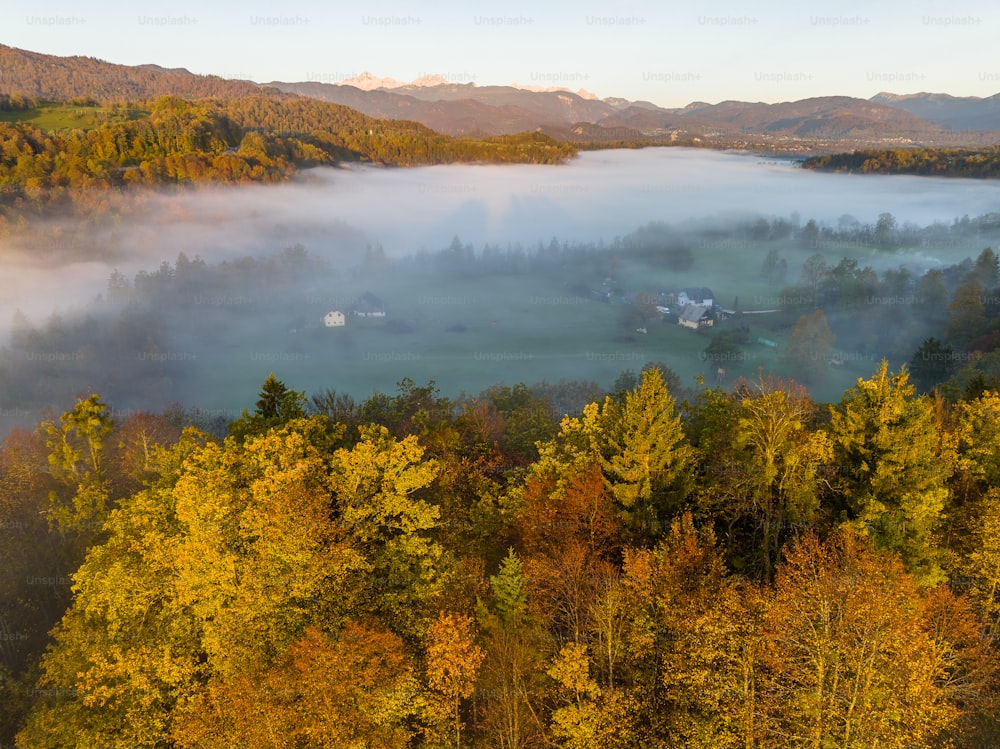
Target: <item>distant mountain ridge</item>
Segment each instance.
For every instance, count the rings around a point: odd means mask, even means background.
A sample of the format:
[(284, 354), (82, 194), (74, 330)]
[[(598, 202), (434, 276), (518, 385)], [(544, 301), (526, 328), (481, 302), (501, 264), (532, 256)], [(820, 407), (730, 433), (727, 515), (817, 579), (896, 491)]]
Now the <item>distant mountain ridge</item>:
[(1000, 142), (1000, 94), (983, 99), (935, 94), (896, 95), (882, 92), (869, 100), (843, 96), (828, 96), (781, 103), (726, 101), (713, 104), (697, 101), (681, 108), (664, 108), (648, 102), (616, 98), (596, 99), (592, 94), (552, 88), (478, 85), (474, 82), (457, 82), (440, 75), (426, 75), (407, 83), (366, 72), (336, 84), (311, 81), (259, 83), (193, 74), (184, 68), (167, 69), (157, 65), (122, 66), (87, 57), (56, 57), (0, 45), (0, 92), (61, 101), (83, 96), (105, 101), (146, 100), (166, 95), (194, 98), (215, 97), (228, 98), (264, 94), (277, 97), (307, 97), (346, 106), (375, 118), (416, 121), (441, 133), (458, 136), (502, 135), (534, 130), (562, 139), (598, 145), (620, 142), (638, 144), (681, 143), (733, 148), (770, 148), (794, 152), (828, 152), (853, 148), (916, 146), (975, 146)]
[(436, 85), (384, 87), (366, 91), (342, 84), (272, 82), (267, 85), (283, 91), (346, 105), (374, 117), (413, 119), (439, 131), (454, 135), (477, 133), (501, 134), (539, 128), (558, 138), (586, 133), (589, 139), (620, 137), (683, 140), (741, 139), (755, 134), (768, 139), (825, 140), (859, 139), (865, 143), (898, 144), (933, 142), (947, 133), (946, 126), (925, 119), (899, 106), (849, 97), (821, 97), (775, 104), (728, 101), (712, 104), (697, 101), (682, 108), (668, 109), (646, 102), (632, 102), (620, 98), (600, 100), (584, 98), (569, 91), (529, 91), (512, 87), (448, 83)]
[(922, 93), (903, 95), (881, 92), (870, 99), (870, 101), (902, 109), (926, 120), (943, 125), (954, 130), (1000, 130), (1000, 93), (987, 97), (957, 97), (941, 93)]

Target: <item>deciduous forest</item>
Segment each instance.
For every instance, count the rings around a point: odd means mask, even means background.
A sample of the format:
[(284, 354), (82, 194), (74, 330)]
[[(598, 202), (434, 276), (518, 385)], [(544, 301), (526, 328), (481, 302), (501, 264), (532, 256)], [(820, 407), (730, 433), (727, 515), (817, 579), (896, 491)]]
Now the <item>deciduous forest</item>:
[(523, 386), (496, 386), (475, 397), (452, 400), (410, 381), (361, 403), (330, 389), (308, 397), (272, 375), (263, 383), (256, 404), (223, 430), (197, 428), (184, 410), (117, 416), (97, 393), (79, 400), (71, 410), (7, 437), (0, 452), (4, 738), (22, 747), (358, 746), (606, 747), (983, 746), (996, 731), (1000, 441), (1000, 394), (990, 391), (953, 403), (916, 392), (906, 371), (883, 367), (829, 405), (814, 403), (801, 385), (762, 375), (725, 390), (701, 387), (685, 402), (674, 399), (661, 366), (622, 374), (620, 388), (562, 417), (544, 397)]

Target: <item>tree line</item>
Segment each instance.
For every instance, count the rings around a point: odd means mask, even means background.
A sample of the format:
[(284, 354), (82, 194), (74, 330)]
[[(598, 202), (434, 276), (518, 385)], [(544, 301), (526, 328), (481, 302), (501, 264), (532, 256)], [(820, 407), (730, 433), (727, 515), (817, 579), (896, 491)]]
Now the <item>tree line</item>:
[(630, 385), (563, 415), (524, 386), (500, 386), (455, 402), (405, 379), (396, 393), (359, 402), (329, 389), (310, 398), (270, 375), (253, 405), (221, 435), (192, 428), (183, 413), (115, 415), (96, 393), (30, 431), (11, 433), (0, 448), (0, 552), (3, 556), (2, 621), (4, 739), (25, 747), (370, 746), (597, 747), (980, 746), (997, 731), (1000, 394), (991, 391), (951, 405), (915, 391), (906, 371), (882, 366), (831, 405), (818, 404), (795, 382), (762, 376), (726, 390), (703, 388), (680, 403), (657, 366), (630, 375)]
[(909, 148), (856, 150), (852, 152), (809, 157), (803, 161), (803, 167), (816, 170), (855, 173), (893, 174), (909, 174), (925, 176), (947, 176), (973, 178), (1000, 178), (1000, 145), (976, 149), (940, 148)]

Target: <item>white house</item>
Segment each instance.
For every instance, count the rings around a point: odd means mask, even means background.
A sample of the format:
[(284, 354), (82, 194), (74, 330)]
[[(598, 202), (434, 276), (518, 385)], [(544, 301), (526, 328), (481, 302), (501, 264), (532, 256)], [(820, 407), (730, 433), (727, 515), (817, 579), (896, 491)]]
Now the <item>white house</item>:
[(345, 325), (345, 315), (341, 312), (337, 310), (329, 311), (324, 317), (323, 320), (325, 327), (340, 327)]
[(712, 307), (714, 303), (714, 295), (710, 289), (703, 287), (690, 287), (680, 291), (677, 296), (677, 304), (682, 307), (693, 304), (708, 307)]

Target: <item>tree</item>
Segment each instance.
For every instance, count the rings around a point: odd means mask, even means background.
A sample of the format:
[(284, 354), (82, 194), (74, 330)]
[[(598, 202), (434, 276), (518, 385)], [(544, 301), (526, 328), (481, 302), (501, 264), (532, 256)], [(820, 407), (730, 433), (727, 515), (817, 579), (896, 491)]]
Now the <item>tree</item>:
[(515, 526), (522, 541), (525, 574), (532, 603), (531, 611), (534, 619), (549, 629), (557, 639), (579, 641), (587, 636), (589, 611), (603, 583), (613, 572), (613, 559), (622, 540), (622, 522), (607, 488), (599, 464), (592, 465), (567, 478), (541, 472), (530, 476), (523, 490), (523, 505)]
[(58, 425), (51, 421), (43, 422), (39, 429), (46, 435), (46, 444), (49, 449), (49, 464), (53, 477), (75, 492), (69, 502), (56, 491), (51, 494), (51, 505), (48, 512), (51, 524), (63, 531), (79, 534), (84, 544), (99, 534), (108, 511), (110, 499), (104, 463), (106, 439), (115, 428), (105, 405), (96, 393), (87, 398), (78, 400), (73, 409), (63, 414)]
[(535, 468), (536, 475), (551, 473), (562, 487), (573, 474), (587, 473), (595, 464), (600, 465), (605, 484), (628, 533), (638, 539), (654, 534), (663, 520), (671, 515), (690, 490), (693, 450), (686, 442), (679, 413), (657, 367), (644, 369), (639, 387), (615, 398), (607, 395), (601, 404), (593, 402), (585, 407), (580, 417), (564, 417), (556, 439), (540, 446), (540, 457)]
[(943, 343), (934, 337), (926, 338), (910, 360), (909, 368), (915, 384), (923, 392), (928, 392), (932, 390), (939, 384), (946, 381), (955, 372), (957, 358), (951, 345)]
[(475, 644), (472, 619), (468, 616), (456, 614), (446, 614), (443, 610), (428, 631), (426, 641), (426, 670), (428, 686), (431, 692), (437, 699), (441, 708), (440, 712), (450, 718), (455, 747), (461, 747), (461, 701), (472, 696), (479, 668), (484, 658), (483, 650)]
[(230, 425), (230, 434), (241, 441), (252, 435), (260, 435), (275, 427), (305, 416), (306, 399), (303, 392), (291, 390), (271, 372), (265, 379), (253, 414), (248, 413), (245, 408), (241, 417)]
[(815, 219), (809, 219), (800, 231), (798, 239), (800, 246), (806, 249), (815, 249), (818, 243), (820, 234), (819, 227)]
[(801, 316), (791, 331), (785, 349), (782, 353), (782, 359), (799, 377), (808, 382), (815, 383), (822, 379), (825, 374), (832, 355), (832, 344), (834, 336), (821, 309), (810, 314)]
[(482, 694), (483, 718), (481, 724), (483, 735), (495, 745), (506, 747), (527, 747), (543, 735), (545, 727), (539, 712), (539, 705), (544, 688), (541, 682), (542, 664), (547, 655), (549, 639), (528, 615), (529, 602), (527, 584), (519, 558), (511, 548), (496, 576), (490, 576), (491, 606), (477, 601), (477, 619), (484, 636), (483, 648), (485, 653), (477, 695)]
[(787, 261), (780, 257), (777, 249), (770, 249), (763, 263), (761, 270), (761, 277), (765, 279), (769, 285), (773, 285), (784, 282), (787, 274)]
[(760, 377), (760, 381), (740, 399), (733, 447), (740, 463), (745, 469), (741, 486), (733, 488), (746, 505), (740, 508), (753, 519), (755, 531), (751, 547), (757, 549), (762, 572), (767, 577), (772, 576), (784, 538), (796, 529), (812, 527), (819, 518), (824, 468), (832, 462), (833, 452), (831, 441), (825, 432), (810, 430), (814, 409), (805, 388), (794, 383)]
[(876, 242), (883, 247), (890, 247), (895, 245), (896, 241), (896, 221), (894, 217), (890, 212), (880, 213), (877, 219), (875, 230)]
[(812, 290), (814, 297), (819, 289), (820, 284), (827, 274), (829, 270), (824, 257), (821, 253), (815, 253), (804, 261), (802, 268), (801, 275), (802, 283), (808, 286)]
[(603, 425), (598, 438), (603, 443), (600, 460), (606, 481), (624, 519), (635, 531), (643, 527), (653, 529), (678, 506), (679, 502), (688, 492), (694, 450), (685, 441), (680, 416), (657, 368), (643, 370), (639, 387), (625, 394), (624, 404), (606, 398), (601, 414)]
[(53, 633), (53, 643), (41, 661), (38, 689), (45, 699), (38, 700), (18, 741), (25, 746), (68, 746), (84, 744), (113, 747), (150, 747), (167, 742), (173, 707), (197, 689), (204, 657), (196, 616), (179, 602), (173, 583), (178, 578), (172, 548), (182, 529), (176, 514), (173, 490), (181, 462), (201, 449), (202, 437), (190, 432), (179, 443), (161, 455), (158, 483), (121, 503), (108, 517), (108, 540), (91, 547), (83, 564), (73, 577), (74, 601)]
[(127, 416), (117, 427), (114, 434), (114, 448), (107, 462), (111, 471), (116, 495), (127, 496), (137, 491), (147, 482), (155, 479), (155, 463), (158, 450), (178, 441), (181, 431), (180, 421), (177, 414), (158, 415), (142, 412), (137, 412)]
[(746, 357), (740, 348), (736, 334), (728, 331), (723, 331), (714, 336), (701, 355), (701, 359), (711, 365), (725, 369), (729, 368), (738, 369)]
[(1000, 281), (1000, 260), (991, 248), (985, 248), (976, 259), (974, 269), (974, 273), (979, 283), (986, 289), (994, 289)]
[(985, 308), (982, 301), (984, 293), (984, 289), (975, 276), (971, 276), (956, 289), (952, 300), (948, 307), (949, 313), (947, 323), (946, 339), (958, 346), (964, 346), (982, 333), (987, 323)]
[(399, 749), (412, 746), (415, 732), (412, 723), (420, 706), (420, 686), (401, 638), (386, 630), (349, 620), (338, 634), (332, 636), (312, 626), (278, 658), (274, 665), (262, 673), (242, 672), (211, 680), (195, 697), (178, 709), (172, 736), (178, 747), (240, 746), (282, 749), (295, 746), (380, 747)]
[(767, 678), (761, 688), (773, 732), (789, 746), (876, 746), (895, 747), (930, 746), (961, 728), (962, 715), (972, 711), (984, 699), (981, 690), (996, 671), (995, 658), (980, 641), (967, 604), (941, 589), (922, 592), (894, 554), (874, 552), (864, 538), (845, 528), (824, 542), (809, 533), (791, 545), (776, 577), (774, 599), (765, 618)]
[(523, 622), (527, 611), (527, 589), (521, 561), (511, 547), (507, 555), (501, 563), (497, 575), (490, 577), (490, 585), (493, 592), (494, 605), (501, 620), (506, 626), (515, 628)]
[(657, 308), (657, 295), (649, 291), (642, 291), (634, 296), (624, 314), (623, 319), (626, 328), (631, 329), (636, 326), (645, 327), (650, 321), (659, 319), (661, 315)]
[(585, 645), (573, 642), (563, 646), (547, 671), (548, 675), (557, 682), (562, 704), (552, 712), (552, 736), (568, 749), (624, 749), (635, 745), (636, 735), (634, 720), (636, 704), (619, 690), (603, 690), (590, 676), (590, 659)]
[(942, 436), (933, 403), (927, 396), (916, 396), (905, 367), (895, 374), (888, 373), (888, 363), (884, 361), (870, 380), (859, 380), (854, 388), (846, 392), (840, 404), (833, 408), (830, 427), (837, 460), (842, 470), (839, 484), (846, 502), (844, 509), (850, 526), (872, 539), (877, 547), (899, 552), (916, 578), (927, 585), (941, 580), (940, 554), (935, 541), (935, 533), (950, 493), (946, 482), (955, 464), (953, 448)]
[(996, 641), (1000, 635), (1000, 513), (1000, 423), (1000, 393), (988, 391), (974, 400), (966, 400), (956, 404), (954, 415), (954, 434), (957, 450), (957, 466), (951, 482), (958, 500), (948, 510), (945, 538), (949, 549), (956, 558), (951, 577), (953, 587), (967, 593), (982, 616), (992, 640)]
[(334, 514), (351, 544), (365, 558), (365, 567), (359, 583), (368, 591), (372, 611), (386, 617), (400, 632), (416, 637), (426, 630), (437, 598), (442, 594), (447, 563), (442, 548), (429, 534), (440, 516), (440, 509), (418, 495), (438, 474), (438, 462), (424, 459), (424, 450), (413, 435), (400, 440), (393, 438), (385, 427), (370, 425), (359, 428), (361, 440), (351, 449), (341, 448), (332, 455), (330, 476), (325, 483), (333, 495)]
[(627, 549), (623, 558), (623, 584), (627, 594), (626, 656), (622, 665), (622, 681), (631, 685), (629, 693), (636, 701), (632, 720), (641, 727), (635, 746), (655, 745), (663, 735), (689, 746), (738, 747), (753, 745), (758, 707), (756, 691), (760, 612), (757, 600), (749, 587), (745, 593), (726, 577), (725, 567), (711, 528), (696, 528), (689, 513), (675, 520), (667, 534), (654, 549)]

